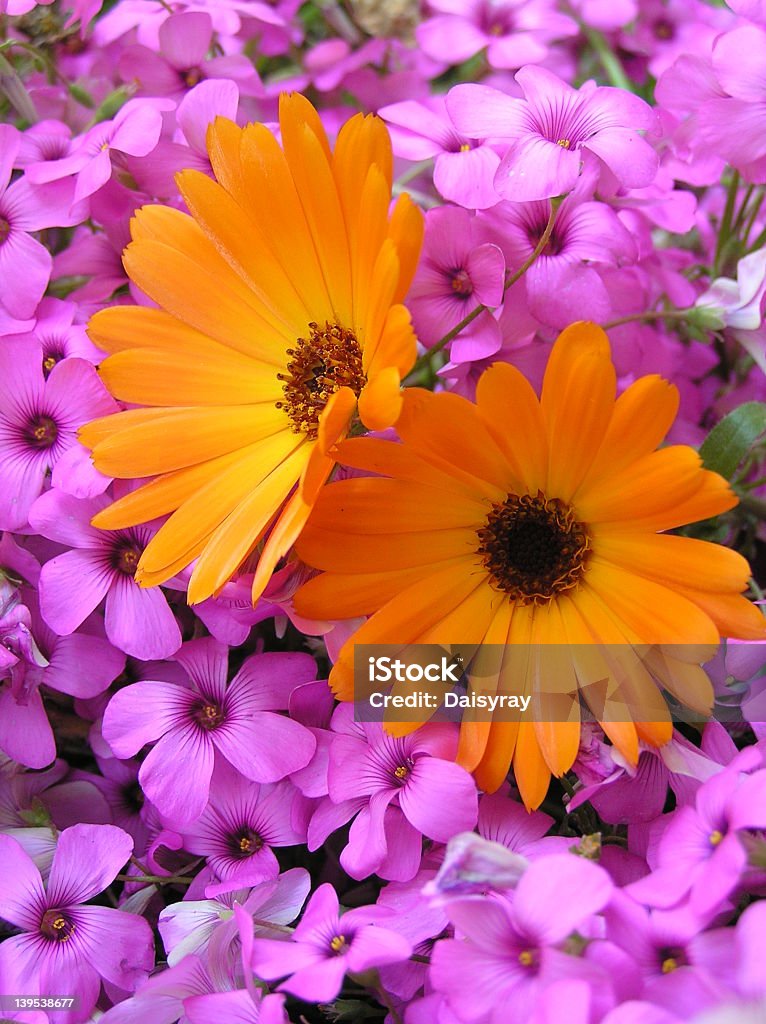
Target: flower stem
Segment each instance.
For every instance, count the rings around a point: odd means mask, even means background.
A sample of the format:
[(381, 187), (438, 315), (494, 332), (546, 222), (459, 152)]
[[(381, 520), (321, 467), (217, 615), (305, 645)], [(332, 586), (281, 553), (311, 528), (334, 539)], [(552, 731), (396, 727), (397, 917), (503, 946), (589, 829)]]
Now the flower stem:
[(713, 267), (711, 276), (715, 278), (719, 276), (723, 262), (723, 258), (731, 232), (733, 215), (740, 182), (739, 172), (735, 170), (729, 184), (723, 216), (719, 229)]
[(580, 27), (588, 42), (598, 56), (607, 78), (611, 85), (631, 92), (635, 91), (633, 84), (627, 75), (619, 59), (610, 46), (603, 33), (580, 22)]
[(688, 310), (669, 309), (665, 310), (650, 310), (639, 313), (627, 315), (613, 320), (601, 325), (604, 330), (608, 330), (621, 325), (634, 322), (649, 322), (666, 319), (671, 320), (685, 320), (688, 314)]
[(134, 875), (118, 874), (115, 878), (116, 881), (127, 882), (149, 883), (161, 885), (174, 884), (181, 884), (190, 885), (194, 880), (194, 876), (182, 876), (178, 875), (162, 876), (150, 874), (140, 875)]
[[(504, 292), (520, 279), (544, 251), (552, 235), (558, 209), (562, 201), (562, 197), (556, 197), (550, 200), (551, 209), (545, 228), (533, 251), (515, 272), (507, 275), (504, 284)], [(483, 312), (492, 308), (484, 304), (479, 304), (473, 309), (457, 324), (423, 354), (415, 363), (408, 377), (418, 373), (422, 368), (430, 363), (432, 356), (440, 351), (453, 340)]]

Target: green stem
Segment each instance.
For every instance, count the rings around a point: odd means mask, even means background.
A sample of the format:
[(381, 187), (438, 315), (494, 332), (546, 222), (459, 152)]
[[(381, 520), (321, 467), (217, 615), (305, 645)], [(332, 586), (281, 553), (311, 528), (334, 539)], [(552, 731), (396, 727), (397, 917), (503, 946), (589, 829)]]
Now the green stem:
[(756, 186), (750, 183), (746, 189), (744, 197), (735, 217), (732, 230), (735, 235), (739, 232), (749, 205), (751, 198)]
[(715, 278), (720, 275), (723, 253), (731, 233), (733, 214), (740, 182), (739, 172), (735, 170), (730, 181), (723, 215), (718, 234), (713, 268), (711, 276)]
[(740, 507), (752, 513), (759, 519), (766, 520), (766, 501), (751, 494), (742, 494), (738, 494)]
[(591, 47), (598, 56), (607, 78), (611, 85), (632, 92), (634, 91), (634, 86), (625, 71), (620, 60), (614, 52), (603, 34), (599, 31), (580, 22), (581, 29)]
[[(550, 213), (544, 230), (534, 250), (518, 269), (506, 277), (503, 290), (506, 291), (521, 278), (543, 252), (551, 238), (558, 209), (562, 201), (559, 196), (550, 201)], [(483, 312), (492, 308), (484, 304), (480, 304), (472, 310), (457, 324), (432, 346), (417, 360), (408, 376), (410, 377), (430, 363), (432, 356), (436, 354), (452, 341)]]
[(762, 205), (765, 194), (762, 188), (758, 194), (754, 203), (742, 232), (742, 243), (745, 250), (749, 249), (748, 240), (749, 236)]
[(398, 177), (395, 182), (395, 185), (402, 186), (415, 178), (433, 165), (433, 158), (429, 158), (415, 163)]
[(613, 320), (601, 325), (604, 330), (608, 330), (621, 325), (634, 322), (649, 322), (666, 319), (673, 320), (683, 320), (687, 318), (688, 310), (667, 309), (669, 310), (651, 310), (640, 313), (627, 315)]
[(36, 123), (39, 118), (33, 102), (26, 89), (22, 80), (6, 58), (0, 53), (0, 92), (4, 92), (11, 104), (16, 110), (20, 117), (30, 124)]
[(181, 876), (177, 875), (167, 876), (162, 876), (150, 874), (138, 875), (117, 874), (115, 881), (128, 882), (132, 882), (149, 883), (161, 885), (174, 884), (181, 884), (190, 885), (194, 880), (194, 876)]

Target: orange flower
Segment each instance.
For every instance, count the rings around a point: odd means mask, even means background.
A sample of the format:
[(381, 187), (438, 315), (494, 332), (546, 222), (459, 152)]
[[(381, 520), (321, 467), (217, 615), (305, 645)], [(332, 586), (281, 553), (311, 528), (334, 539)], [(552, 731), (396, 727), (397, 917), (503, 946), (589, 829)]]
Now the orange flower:
[[(639, 738), (660, 745), (671, 736), (670, 718), (655, 681), (636, 651), (641, 645), (711, 645), (723, 635), (749, 639), (766, 638), (766, 620), (742, 594), (749, 575), (748, 562), (737, 553), (712, 543), (659, 533), (732, 509), (737, 500), (722, 477), (703, 469), (698, 454), (688, 446), (657, 448), (674, 420), (678, 404), (677, 389), (655, 375), (639, 379), (615, 400), (616, 380), (606, 334), (594, 324), (580, 323), (565, 329), (552, 349), (540, 400), (522, 374), (510, 364), (496, 363), (480, 377), (475, 405), (454, 394), (408, 390), (397, 428), (402, 444), (369, 438), (350, 439), (338, 445), (339, 462), (380, 475), (348, 479), (326, 487), (295, 550), (307, 564), (325, 571), (298, 590), (295, 602), (298, 613), (319, 619), (371, 615), (343, 649), (330, 680), (339, 699), (353, 699), (353, 644), (501, 644), (516, 693), (531, 695), (535, 721), (463, 719), (458, 759), (487, 791), (498, 787), (512, 762), (522, 797), (531, 808), (543, 800), (552, 772), (559, 776), (572, 767), (580, 737), (579, 701), (572, 702), (571, 720), (550, 721), (558, 696), (585, 692), (605, 668), (625, 684), (633, 706), (649, 711), (648, 720), (604, 720), (603, 728), (627, 759), (637, 762)], [(712, 685), (687, 648), (658, 652), (648, 661), (652, 671), (681, 700), (702, 712), (712, 704)], [(415, 725), (399, 722), (391, 731), (406, 732)], [(598, 645), (615, 645), (597, 659)]]
[(388, 132), (379, 118), (357, 115), (344, 124), (332, 153), (316, 111), (303, 96), (283, 94), (280, 98), (281, 147), (263, 124), (240, 127), (219, 117), (209, 130), (208, 149), (216, 180), (190, 169), (178, 175), (178, 186), (192, 216), (164, 206), (146, 206), (136, 214), (124, 262), (129, 276), (160, 308), (117, 306), (97, 313), (88, 325), (91, 339), (110, 354), (99, 370), (114, 397), (141, 406), (90, 423), (80, 432), (98, 470), (115, 478), (155, 478), (95, 516), (94, 525), (115, 530), (171, 514), (144, 551), (135, 577), (145, 587), (163, 582), (197, 558), (188, 591), (190, 604), (206, 599), (231, 578), (270, 529), (256, 568), (252, 599), (258, 597), (280, 557), (291, 547), (334, 463), (328, 451), (347, 431), (356, 407), (366, 427), (379, 430), (395, 422), (401, 407), (400, 381), (414, 363), (416, 348), (407, 310), (401, 303), (413, 277), (422, 239), (422, 215), (406, 196), (400, 196), (391, 213), (392, 157)]

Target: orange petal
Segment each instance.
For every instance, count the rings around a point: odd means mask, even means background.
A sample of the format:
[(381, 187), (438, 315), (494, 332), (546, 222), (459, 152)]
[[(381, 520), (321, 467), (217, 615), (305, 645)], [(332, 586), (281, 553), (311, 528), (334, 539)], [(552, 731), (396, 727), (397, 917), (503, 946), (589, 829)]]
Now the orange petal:
[(401, 382), (398, 370), (393, 366), (388, 366), (377, 374), (363, 389), (359, 398), (359, 410), (361, 418), (366, 427), (371, 430), (383, 430), (393, 425), (400, 415), (402, 404)]

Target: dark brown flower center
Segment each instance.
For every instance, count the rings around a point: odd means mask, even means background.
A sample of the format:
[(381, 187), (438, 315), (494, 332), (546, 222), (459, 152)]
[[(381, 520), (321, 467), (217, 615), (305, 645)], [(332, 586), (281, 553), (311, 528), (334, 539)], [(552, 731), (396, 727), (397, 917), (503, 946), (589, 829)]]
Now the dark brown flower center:
[(557, 499), (548, 499), (540, 492), (536, 495), (508, 495), (505, 501), (494, 504), (483, 527), (478, 531), (479, 546), (477, 552), (482, 558), (494, 587), (507, 593), (512, 600), (525, 604), (545, 604), (559, 594), (577, 586), (583, 577), (591, 546), (589, 535), (584, 525), (577, 521), (571, 507)]
[(198, 67), (194, 67), (187, 70), (182, 76), (185, 85), (190, 88), (196, 86), (202, 79), (202, 70)]
[(10, 233), (11, 228), (8, 220), (0, 216), (0, 244), (6, 241)]
[(330, 950), (336, 955), (342, 955), (348, 951), (349, 945), (346, 936), (342, 934), (334, 935), (330, 942)]
[(54, 445), (58, 436), (58, 428), (54, 420), (47, 416), (39, 416), (30, 422), (26, 432), (29, 440), (34, 447), (40, 449), (48, 449)]
[(133, 544), (125, 544), (116, 549), (114, 556), (114, 565), (117, 570), (128, 576), (134, 576), (142, 553), (141, 549)]
[(70, 939), (76, 930), (76, 926), (73, 920), (62, 911), (55, 909), (51, 909), (45, 912), (40, 925), (40, 931), (46, 938), (58, 942), (64, 942)]
[(252, 855), (262, 849), (264, 842), (261, 836), (255, 831), (248, 826), (245, 826), (232, 837), (232, 848), (234, 855), (238, 858), (244, 859)]
[(206, 701), (198, 706), (193, 716), (199, 725), (207, 731), (211, 731), (219, 727), (223, 722), (225, 718), (225, 714), (222, 706)]
[(287, 372), (276, 375), (283, 383), (284, 400), (275, 404), (287, 412), (294, 433), (303, 433), (312, 439), (317, 437), (319, 418), (331, 396), (342, 387), (348, 387), (358, 396), (367, 382), (362, 366), (362, 350), (353, 332), (337, 324), (325, 323), (324, 328), (313, 322), (309, 326), (309, 337), (297, 339), (296, 347), (286, 350), (290, 360), (287, 364)]

